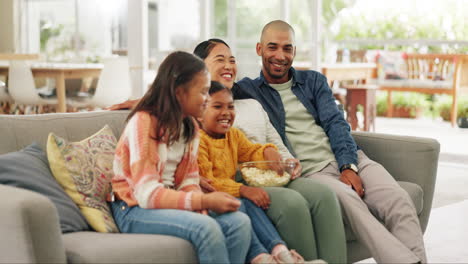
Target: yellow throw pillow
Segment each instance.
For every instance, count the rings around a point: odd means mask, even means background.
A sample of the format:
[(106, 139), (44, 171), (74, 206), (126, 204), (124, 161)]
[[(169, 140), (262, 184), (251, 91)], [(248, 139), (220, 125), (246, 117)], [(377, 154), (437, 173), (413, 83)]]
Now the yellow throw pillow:
[(80, 210), (92, 228), (98, 232), (119, 232), (107, 203), (106, 198), (112, 188), (110, 182), (113, 175), (113, 161), (117, 141), (109, 126), (107, 125), (95, 134), (79, 142), (70, 142), (52, 133), (49, 134), (47, 145), (47, 154), (51, 170), (55, 178), (66, 192), (78, 206)]

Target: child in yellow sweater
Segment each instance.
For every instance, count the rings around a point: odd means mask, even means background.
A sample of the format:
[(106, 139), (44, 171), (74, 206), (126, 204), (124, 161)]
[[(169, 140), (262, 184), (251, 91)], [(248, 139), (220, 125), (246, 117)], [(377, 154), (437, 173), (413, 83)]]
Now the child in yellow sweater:
[(296, 252), (288, 249), (285, 243), (280, 237), (277, 231), (263, 210), (267, 208), (268, 194), (261, 188), (247, 186), (235, 181), (236, 168), (239, 162), (270, 160), (282, 160), (274, 144), (255, 144), (249, 141), (245, 135), (239, 130), (231, 127), (235, 118), (235, 112), (232, 91), (216, 81), (211, 81), (210, 98), (201, 122), (202, 127), (198, 159), (200, 175), (209, 179), (216, 190), (226, 192), (241, 199), (242, 203), (240, 210), (246, 213), (251, 219), (253, 229), (251, 244), (246, 261), (250, 263), (304, 263), (304, 259)]

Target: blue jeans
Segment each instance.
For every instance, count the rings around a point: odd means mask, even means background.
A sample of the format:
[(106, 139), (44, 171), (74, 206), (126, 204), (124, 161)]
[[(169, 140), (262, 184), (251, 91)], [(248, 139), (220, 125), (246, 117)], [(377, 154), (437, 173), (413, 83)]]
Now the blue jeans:
[(115, 221), (122, 233), (139, 233), (168, 235), (178, 237), (190, 241), (197, 251), (199, 263), (244, 263), (251, 237), (251, 225), (248, 216), (240, 212), (235, 212), (217, 215), (208, 216), (195, 212), (173, 209), (143, 209), (138, 206), (130, 207), (123, 201), (116, 201), (112, 203), (112, 209)]
[(287, 245), (281, 238), (279, 234), (274, 226), (266, 214), (263, 210), (248, 199), (244, 198), (239, 198), (242, 202), (239, 211), (246, 213), (250, 218), (252, 226), (252, 238), (249, 250), (247, 254), (247, 262), (251, 262), (251, 260), (261, 253), (271, 253), (272, 249), (279, 244)]

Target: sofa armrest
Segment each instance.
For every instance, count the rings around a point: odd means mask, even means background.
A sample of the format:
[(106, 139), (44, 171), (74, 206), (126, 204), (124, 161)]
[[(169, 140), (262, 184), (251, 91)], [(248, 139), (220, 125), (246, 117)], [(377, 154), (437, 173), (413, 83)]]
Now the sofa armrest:
[(353, 130), (352, 134), (359, 147), (366, 153), (368, 157), (384, 166), (397, 181), (405, 181), (417, 184), (423, 189), (423, 209), (419, 217), (423, 232), (426, 228), (431, 209), (437, 172), (440, 147), (439, 142), (434, 139), (408, 136), (402, 136), (376, 133), (362, 132), (354, 132)]
[(27, 190), (0, 184), (0, 211), (2, 215), (0, 222), (0, 232), (2, 235), (0, 242), (0, 263), (66, 263), (65, 249), (62, 240), (62, 236), (59, 223), (58, 215), (55, 207), (49, 199), (37, 193)]

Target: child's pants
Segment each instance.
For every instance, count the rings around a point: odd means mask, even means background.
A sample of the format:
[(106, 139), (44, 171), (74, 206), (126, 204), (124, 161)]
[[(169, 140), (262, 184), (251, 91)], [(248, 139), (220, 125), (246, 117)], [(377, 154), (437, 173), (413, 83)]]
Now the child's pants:
[(251, 237), (251, 225), (248, 216), (241, 212), (235, 212), (217, 215), (209, 216), (194, 212), (174, 209), (143, 209), (138, 206), (130, 207), (123, 201), (116, 201), (112, 203), (112, 209), (115, 221), (122, 233), (136, 233), (168, 235), (178, 237), (190, 241), (197, 251), (198, 257), (200, 263), (244, 263), (247, 252), (249, 248)]

